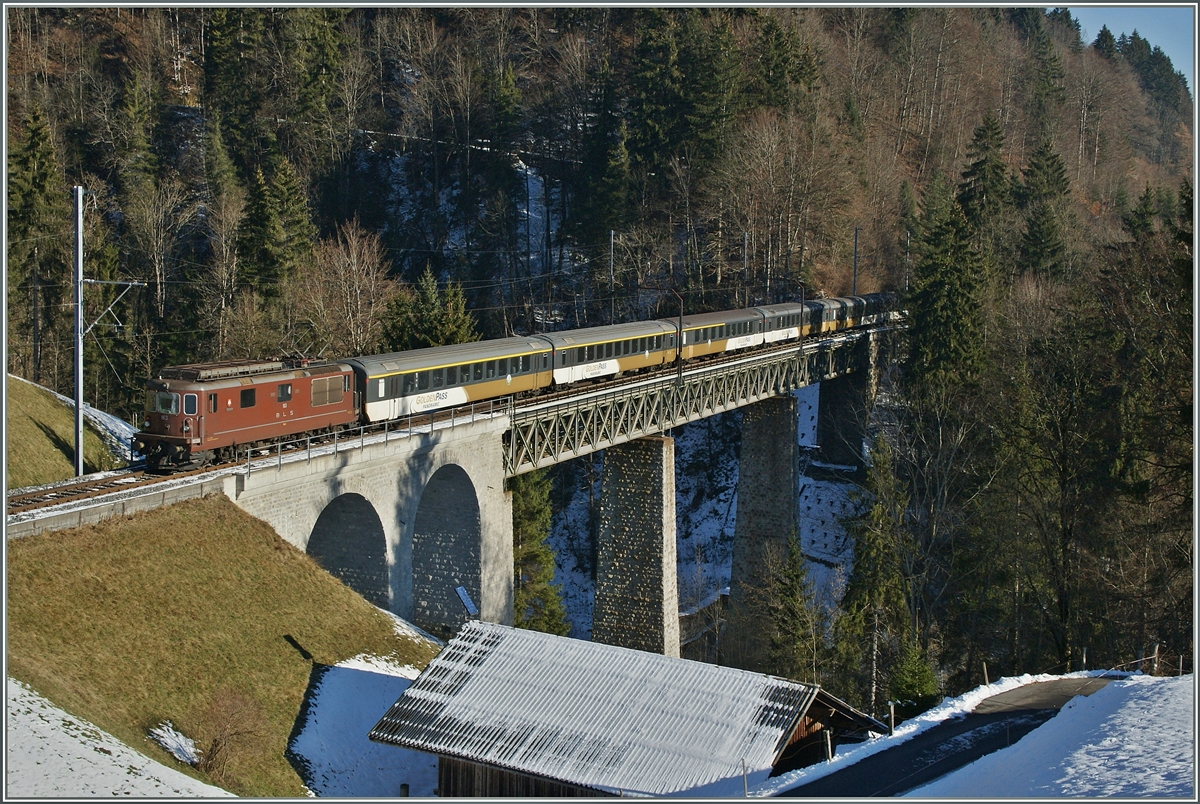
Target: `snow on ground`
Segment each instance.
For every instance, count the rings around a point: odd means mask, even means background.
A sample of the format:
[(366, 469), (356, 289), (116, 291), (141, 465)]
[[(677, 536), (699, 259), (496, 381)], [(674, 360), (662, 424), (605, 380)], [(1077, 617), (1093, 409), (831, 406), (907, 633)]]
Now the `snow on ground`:
[(288, 748), (294, 765), (304, 768), (301, 774), (307, 787), (317, 796), (350, 796), (397, 797), (403, 784), (409, 784), (409, 796), (431, 797), (437, 785), (437, 759), (434, 755), (372, 742), (366, 736), (419, 673), (415, 668), (390, 666), (376, 658), (365, 662), (353, 660), (332, 667), (318, 668), (309, 694), (304, 724)]
[(215, 797), (233, 795), (223, 790), (201, 782), (145, 756), (92, 725), (63, 711), (18, 681), (8, 677), (6, 686), (7, 712), (5, 727), (6, 771), (5, 797), (67, 797), (71, 798), (124, 796), (141, 797)]
[(1079, 671), (1061, 676), (1043, 674), (1001, 678), (991, 684), (978, 687), (952, 699), (946, 699), (937, 706), (898, 725), (893, 735), (875, 737), (861, 744), (839, 746), (832, 760), (792, 771), (773, 778), (751, 791), (752, 795), (769, 796), (802, 783), (810, 782), (851, 765), (867, 757), (905, 741), (954, 717), (971, 712), (984, 699), (1028, 684), (1062, 678), (1086, 678), (1106, 675), (1107, 670)]
[[(410, 796), (432, 796), (437, 784), (436, 756), (371, 742), (366, 735), (421, 671), (417, 668), (365, 653), (331, 666), (315, 666), (298, 728), (288, 747), (288, 757), (314, 796), (398, 797), (402, 784), (408, 784)], [(84, 797), (117, 795), (147, 797), (208, 797), (233, 795), (140, 754), (99, 729), (62, 711), (20, 682), (8, 678), (6, 726), (6, 797)], [(198, 758), (193, 741), (167, 721), (151, 729), (147, 737), (163, 746), (184, 764), (195, 764)], [(440, 641), (395, 615), (388, 612), (399, 635)]]
[(1146, 797), (1195, 799), (1195, 677), (1190, 675), (1172, 678), (1137, 676), (1112, 682), (1090, 696), (1073, 698), (1056, 716), (1012, 746), (996, 752), (911, 792), (910, 796), (924, 798), (1057, 798), (1061, 797), (1116, 798)]
[[(910, 793), (917, 798), (1173, 797), (1195, 799), (1194, 676), (1167, 678), (1135, 675), (1112, 683), (1088, 697), (1075, 698), (1055, 717), (1014, 744)], [(406, 782), (411, 796), (432, 796), (437, 780), (435, 756), (372, 743), (365, 736), (417, 674), (413, 667), (399, 667), (375, 658), (361, 657), (321, 670), (310, 696), (303, 726), (288, 748), (294, 762), (307, 766), (304, 775), (311, 791), (318, 796), (393, 797)], [(72, 797), (120, 795), (154, 797), (206, 797), (229, 795), (142, 756), (89, 724), (67, 715), (16, 681), (8, 679), (7, 797), (53, 796)], [(1026, 675), (1001, 680), (968, 692), (898, 726), (893, 737), (881, 736), (856, 746), (841, 746), (832, 761), (801, 769), (750, 786), (749, 796), (763, 797), (841, 769), (976, 707), (985, 698), (1023, 685), (1063, 677)], [(743, 796), (741, 778), (704, 790), (705, 797)], [(1104, 671), (1093, 671), (1069, 677), (1097, 676)]]

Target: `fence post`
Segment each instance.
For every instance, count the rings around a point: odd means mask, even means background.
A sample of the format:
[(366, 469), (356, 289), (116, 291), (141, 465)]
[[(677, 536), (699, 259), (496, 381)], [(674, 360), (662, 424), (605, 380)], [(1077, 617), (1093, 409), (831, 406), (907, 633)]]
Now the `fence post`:
[(306, 463), (311, 463), (311, 436), (306, 436)]
[(1082, 659), (1081, 670), (1086, 671), (1087, 648), (1086, 646), (1082, 648)]
[(990, 683), (988, 675), (986, 661), (982, 662), (984, 681), (985, 679), (985, 686), (988, 686)]
[(251, 471), (250, 467), (251, 459), (251, 449), (247, 447), (246, 477), (249, 478)]
[(282, 459), (282, 442), (277, 445), (277, 472), (281, 471)]
[(335, 428), (333, 433), (334, 439), (333, 443), (334, 449), (334, 455), (336, 456), (338, 449), (338, 432)]
[(833, 755), (831, 737), (828, 727), (823, 729), (825, 747), (826, 759), (828, 761), (832, 761)]
[(891, 700), (888, 701), (889, 711), (889, 736), (894, 735), (895, 718), (894, 709), (895, 702)]
[(1152, 671), (1151, 675), (1157, 675), (1158, 668), (1159, 654), (1159, 643), (1155, 642), (1154, 651), (1152, 667)]

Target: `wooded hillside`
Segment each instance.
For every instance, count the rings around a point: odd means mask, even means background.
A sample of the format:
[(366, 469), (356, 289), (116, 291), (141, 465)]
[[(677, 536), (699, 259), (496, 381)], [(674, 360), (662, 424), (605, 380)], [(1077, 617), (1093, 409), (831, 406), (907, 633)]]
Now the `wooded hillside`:
[[(335, 356), (677, 313), (676, 290), (690, 311), (888, 288), (902, 293), (911, 324), (891, 385), (895, 424), (882, 431), (864, 487), (865, 516), (851, 524), (857, 556), (838, 611), (800, 633), (793, 615), (772, 636), (772, 671), (819, 683), (878, 715), (887, 699), (915, 700), (980, 682), (985, 661), (995, 674), (1063, 670), (1119, 664), (1153, 652), (1192, 656), (1193, 99), (1166, 55), (1137, 35), (1084, 40), (1067, 10), (957, 8), (579, 9), (217, 8), (9, 8), (9, 370), (70, 394), (70, 185), (86, 186), (86, 276), (147, 283), (119, 301), (87, 338), (85, 400), (109, 411), (136, 416), (146, 376), (164, 364), (288, 353)], [(806, 606), (800, 553), (790, 557), (772, 606), (795, 613)], [(117, 285), (87, 286), (88, 322), (116, 298)]]
[[(1046, 157), (1055, 171), (1053, 216), (981, 198), (999, 270), (1013, 272), (1026, 224), (1055, 228), (1060, 263), (1071, 270), (1094, 258), (1096, 245), (1123, 239), (1122, 220), (1149, 187), (1154, 213), (1169, 217), (1181, 177), (1191, 175), (1192, 99), (1167, 58), (1142, 38), (1083, 42), (1069, 14), (1017, 9), (644, 9), (12, 8), (9, 13), (9, 370), (64, 391), (69, 383), (70, 185), (86, 187), (86, 276), (145, 281), (88, 335), (87, 400), (110, 410), (134, 413), (145, 376), (162, 364), (284, 352), (360, 353), (388, 347), (384, 319), (404, 317), (412, 303), (403, 287), (429, 267), (440, 282), (460, 282), (485, 337), (538, 328), (547, 320), (572, 325), (674, 312), (673, 296), (650, 286), (678, 288), (693, 310), (808, 293), (849, 293), (857, 228), (860, 291), (903, 285), (913, 224), (925, 187), (940, 174), (956, 185), (983, 147), (991, 154), (990, 193)], [(118, 291), (98, 284), (86, 290), (89, 323), (100, 315)], [(981, 144), (975, 132), (989, 114), (995, 118)]]

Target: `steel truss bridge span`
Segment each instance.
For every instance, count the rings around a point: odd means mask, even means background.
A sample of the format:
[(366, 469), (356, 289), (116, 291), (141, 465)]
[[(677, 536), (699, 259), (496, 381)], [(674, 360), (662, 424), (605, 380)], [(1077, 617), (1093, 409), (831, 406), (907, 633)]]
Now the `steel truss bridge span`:
[(511, 426), (504, 434), (505, 475), (510, 477), (581, 456), (645, 436), (656, 435), (686, 423), (784, 394), (813, 383), (833, 379), (859, 370), (870, 370), (873, 362), (871, 340), (891, 326), (882, 324), (765, 352), (757, 352), (718, 363), (687, 367), (681, 372), (630, 381), (617, 389), (607, 389), (573, 395), (567, 400), (517, 404), (511, 415)]

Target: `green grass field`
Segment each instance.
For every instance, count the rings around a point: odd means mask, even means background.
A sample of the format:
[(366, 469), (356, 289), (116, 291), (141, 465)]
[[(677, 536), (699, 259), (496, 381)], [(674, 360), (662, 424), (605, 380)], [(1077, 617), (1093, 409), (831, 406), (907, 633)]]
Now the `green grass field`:
[[(7, 474), (7, 488), (11, 489), (43, 484), (74, 477), (74, 412), (45, 390), (9, 375), (5, 410)], [(84, 472), (93, 472), (116, 468), (120, 465), (91, 426), (85, 421), (84, 436)]]
[[(422, 668), (438, 650), (433, 643), (397, 635), (389, 618), (319, 567), (310, 557), (280, 539), (268, 525), (247, 515), (222, 496), (215, 495), (118, 520), (8, 542), (7, 595), (9, 674), (27, 683), (58, 706), (89, 721), (159, 761), (244, 796), (304, 796), (301, 780), (285, 758), (286, 743), (298, 715), (313, 663), (332, 664), (365, 652)], [(230, 743), (226, 771), (214, 777), (191, 770), (146, 739), (147, 731), (167, 719), (202, 747), (209, 744), (231, 712), (250, 735)]]

